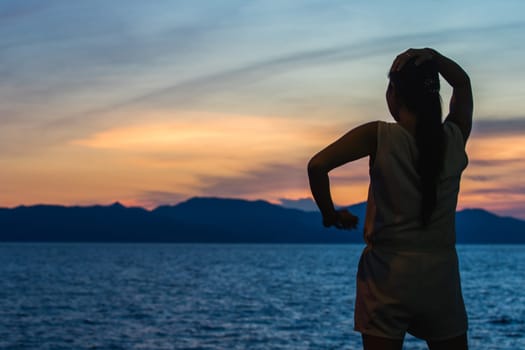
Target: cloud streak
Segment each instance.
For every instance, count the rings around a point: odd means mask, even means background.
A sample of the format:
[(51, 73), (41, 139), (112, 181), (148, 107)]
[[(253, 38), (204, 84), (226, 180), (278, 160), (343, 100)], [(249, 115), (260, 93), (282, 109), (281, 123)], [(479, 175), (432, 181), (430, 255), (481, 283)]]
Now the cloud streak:
[(482, 137), (490, 135), (525, 135), (525, 117), (516, 117), (514, 118), (497, 119), (493, 118), (487, 119), (474, 120), (473, 125), (473, 137)]
[[(106, 120), (111, 117), (112, 112), (144, 107), (159, 106), (183, 108), (190, 108), (203, 102), (211, 95), (230, 90), (241, 90), (245, 87), (283, 73), (307, 67), (331, 64), (339, 62), (349, 62), (379, 55), (392, 55), (401, 49), (416, 43), (436, 44), (447, 41), (460, 41), (473, 36), (481, 36), (485, 33), (491, 33), (525, 27), (525, 23), (511, 23), (511, 24), (477, 27), (458, 28), (422, 33), (395, 35), (370, 39), (355, 43), (319, 49), (305, 50), (291, 53), (246, 64), (241, 64), (240, 67), (222, 70), (209, 74), (189, 78), (167, 86), (152, 89), (146, 93), (123, 99), (75, 114), (65, 116), (43, 124), (39, 126), (48, 129), (67, 128), (76, 131), (89, 129), (88, 125), (97, 124), (100, 119)], [(122, 51), (121, 47), (117, 47), (117, 51)]]

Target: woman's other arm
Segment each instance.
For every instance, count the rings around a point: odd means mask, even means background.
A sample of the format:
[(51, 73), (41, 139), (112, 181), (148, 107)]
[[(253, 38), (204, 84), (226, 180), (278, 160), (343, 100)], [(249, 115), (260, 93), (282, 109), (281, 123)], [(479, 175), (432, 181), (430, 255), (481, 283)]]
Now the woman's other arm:
[(362, 125), (350, 131), (339, 139), (315, 155), (308, 163), (308, 173), (311, 191), (315, 201), (319, 208), (323, 217), (323, 222), (325, 226), (330, 226), (335, 225), (339, 228), (354, 228), (357, 224), (357, 218), (345, 210), (336, 211), (331, 197), (328, 173), (333, 169), (349, 162), (368, 156), (375, 157), (377, 142), (377, 126), (378, 122), (371, 122)]

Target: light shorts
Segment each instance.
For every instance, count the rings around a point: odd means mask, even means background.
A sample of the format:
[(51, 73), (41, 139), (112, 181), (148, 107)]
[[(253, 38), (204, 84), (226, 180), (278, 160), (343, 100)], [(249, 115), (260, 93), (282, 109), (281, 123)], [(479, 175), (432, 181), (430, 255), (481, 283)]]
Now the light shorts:
[(357, 276), (357, 294), (355, 308), (355, 324), (354, 329), (362, 333), (380, 337), (395, 339), (403, 339), (406, 332), (424, 340), (442, 340), (452, 338), (465, 333), (468, 327), (468, 321), (461, 290), (457, 256), (455, 249), (437, 254), (425, 252), (397, 252), (367, 247), (361, 256)]

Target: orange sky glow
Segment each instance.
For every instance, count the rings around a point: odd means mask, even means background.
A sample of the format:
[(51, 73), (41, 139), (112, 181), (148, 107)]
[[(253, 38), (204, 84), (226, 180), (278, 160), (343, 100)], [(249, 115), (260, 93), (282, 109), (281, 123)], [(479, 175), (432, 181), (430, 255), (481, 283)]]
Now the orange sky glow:
[[(174, 203), (193, 196), (230, 196), (237, 183), (240, 196), (249, 199), (265, 199), (277, 204), (281, 198), (294, 199), (309, 197), (306, 169), (308, 158), (346, 131), (343, 126), (328, 122), (298, 122), (273, 116), (249, 116), (188, 112), (157, 112), (147, 115), (150, 122), (111, 128), (49, 148), (44, 158), (40, 154), (25, 157), (23, 163), (17, 158), (2, 161), (2, 168), (11, 170), (2, 174), (2, 182), (11, 184), (2, 198), (3, 204), (7, 206), (19, 203), (44, 203), (83, 204), (121, 202), (127, 205), (152, 208), (164, 202)], [(478, 135), (474, 134), (468, 144), (469, 166), (464, 174), (459, 204), (460, 208), (482, 206), (487, 209), (502, 213), (513, 210), (513, 203), (523, 201), (525, 194), (507, 189), (521, 187), (521, 175), (525, 170), (520, 161), (525, 157), (525, 143), (522, 136)], [(366, 158), (332, 171), (331, 176), (334, 200), (341, 204), (352, 204), (366, 200), (368, 181), (368, 164)]]

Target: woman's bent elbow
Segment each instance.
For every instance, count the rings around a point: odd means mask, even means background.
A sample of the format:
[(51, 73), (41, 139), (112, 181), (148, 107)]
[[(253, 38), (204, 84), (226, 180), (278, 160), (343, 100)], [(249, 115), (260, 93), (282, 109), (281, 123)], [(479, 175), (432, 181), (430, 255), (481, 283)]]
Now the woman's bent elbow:
[(309, 174), (320, 173), (326, 172), (325, 166), (317, 156), (313, 156), (308, 163), (307, 168)]

